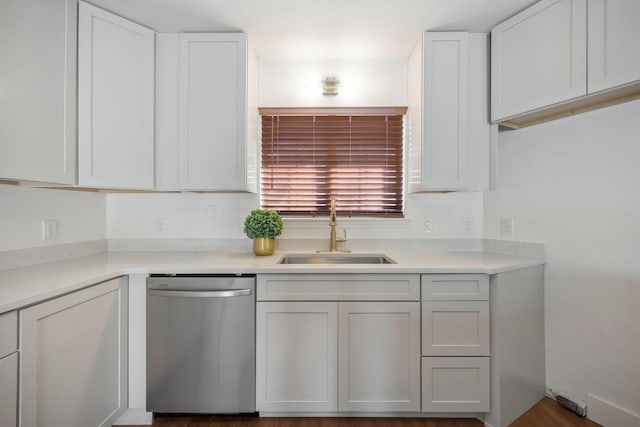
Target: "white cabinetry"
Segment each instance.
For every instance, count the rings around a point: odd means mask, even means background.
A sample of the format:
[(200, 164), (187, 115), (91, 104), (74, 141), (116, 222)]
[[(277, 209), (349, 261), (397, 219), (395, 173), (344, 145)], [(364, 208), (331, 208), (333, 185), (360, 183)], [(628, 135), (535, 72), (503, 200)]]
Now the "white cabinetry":
[(156, 161), (157, 175), (157, 189), (164, 190), (231, 191), (257, 191), (257, 60), (245, 33), (190, 33), (186, 34), (159, 34), (158, 39), (158, 59), (161, 66), (158, 70), (157, 104), (157, 117), (158, 153)]
[[(293, 274), (289, 275), (258, 275), (257, 332), (257, 399), (257, 410), (264, 412), (373, 412), (420, 411), (420, 349), (419, 276), (404, 274), (319, 274), (313, 275)], [(380, 301), (386, 293), (388, 301)], [(278, 298), (281, 302), (267, 301)]]
[(22, 427), (42, 425), (77, 427), (96, 426), (110, 426), (127, 407), (127, 277), (121, 277), (28, 308), (20, 311), (21, 344), (20, 393), (20, 418)]
[(18, 402), (18, 327), (17, 312), (13, 311), (0, 315), (0, 426), (17, 427)]
[(338, 407), (340, 411), (369, 412), (418, 412), (420, 408), (420, 315), (418, 302), (339, 302), (338, 307), (339, 314), (338, 321), (339, 329), (338, 396), (339, 400)]
[(495, 121), (586, 94), (587, 89), (586, 80), (586, 0), (543, 0), (492, 29), (492, 107), (491, 118)]
[(636, 0), (588, 0), (588, 91), (591, 93), (640, 80), (640, 26), (637, 22), (640, 18), (640, 3)]
[(337, 408), (337, 302), (259, 302), (257, 306), (257, 330), (256, 343), (258, 351), (256, 388), (257, 392), (256, 406), (258, 410), (274, 412), (335, 412)]
[(455, 274), (450, 275), (422, 275), (422, 363), (422, 412), (488, 412), (490, 408), (490, 352), (489, 277), (485, 275), (471, 274)]
[(637, 24), (640, 13), (640, 3), (633, 0), (542, 0), (492, 29), (491, 69), (492, 73), (491, 120), (509, 127), (517, 128), (637, 98), (640, 94), (640, 30)]
[(85, 187), (134, 189), (154, 189), (154, 31), (85, 3), (79, 2), (78, 55), (78, 185)]
[(65, 184), (74, 184), (76, 179), (76, 54), (77, 0), (1, 0), (0, 5), (0, 56), (2, 63), (0, 67), (1, 96), (0, 111), (0, 179), (23, 180)]
[(409, 58), (409, 107), (408, 111), (409, 131), (409, 192), (475, 189), (487, 189), (489, 176), (489, 151), (490, 127), (487, 121), (487, 101), (486, 72), (487, 39), (485, 34), (471, 34), (464, 32), (426, 32), (423, 36)]

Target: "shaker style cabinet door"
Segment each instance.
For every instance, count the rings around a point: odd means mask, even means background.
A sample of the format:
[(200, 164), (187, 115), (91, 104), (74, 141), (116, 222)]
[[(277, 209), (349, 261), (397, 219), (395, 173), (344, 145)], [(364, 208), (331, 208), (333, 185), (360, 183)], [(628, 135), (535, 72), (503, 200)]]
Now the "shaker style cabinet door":
[(640, 15), (640, 2), (636, 0), (588, 0), (588, 89), (591, 93), (640, 80), (640, 26), (638, 22)]
[(60, 184), (75, 184), (76, 178), (76, 58), (77, 0), (1, 0), (0, 5), (0, 99), (0, 179), (35, 181)]
[(586, 72), (587, 36), (586, 21), (587, 7), (586, 0), (542, 0), (524, 11), (493, 28), (491, 32), (492, 107), (491, 120), (496, 121), (585, 95), (587, 91)]
[(337, 412), (337, 302), (258, 302), (256, 320), (256, 410), (267, 412)]
[(78, 48), (78, 185), (85, 187), (134, 189), (154, 189), (154, 31), (80, 1), (79, 9)]
[(180, 34), (180, 68), (179, 169), (180, 188), (187, 190), (247, 190), (246, 153), (247, 105), (247, 39), (244, 33), (222, 33), (198, 34)]
[(423, 104), (422, 185), (423, 190), (448, 190), (463, 189), (465, 185), (468, 95), (469, 87), (468, 67), (469, 61), (468, 34), (463, 32), (426, 32), (424, 36), (423, 74), (424, 82)]
[(121, 277), (30, 307), (20, 311), (21, 344), (20, 391), (20, 420), (22, 427), (49, 426), (82, 427), (92, 426), (110, 426), (127, 407), (127, 295), (128, 281), (126, 277)]
[(340, 411), (371, 412), (403, 412), (420, 411), (420, 304), (416, 302), (339, 302), (339, 363), (338, 406)]

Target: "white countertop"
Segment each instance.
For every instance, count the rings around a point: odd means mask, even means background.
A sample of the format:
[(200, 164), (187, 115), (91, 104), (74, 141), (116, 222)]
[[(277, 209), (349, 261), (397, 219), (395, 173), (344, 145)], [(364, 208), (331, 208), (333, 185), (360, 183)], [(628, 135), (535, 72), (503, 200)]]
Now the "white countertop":
[(23, 307), (122, 275), (158, 273), (208, 273), (223, 274), (284, 273), (475, 273), (494, 274), (544, 264), (544, 260), (481, 252), (384, 252), (397, 264), (373, 265), (352, 265), (342, 264), (320, 265), (282, 265), (276, 264), (286, 252), (277, 252), (273, 256), (258, 257), (246, 252), (112, 252), (10, 270), (0, 273), (0, 313)]

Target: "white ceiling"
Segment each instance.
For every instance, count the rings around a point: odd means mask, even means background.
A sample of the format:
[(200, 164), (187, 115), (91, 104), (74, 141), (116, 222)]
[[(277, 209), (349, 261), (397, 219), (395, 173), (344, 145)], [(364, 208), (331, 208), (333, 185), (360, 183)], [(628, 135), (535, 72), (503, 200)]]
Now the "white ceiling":
[(145, 25), (159, 32), (230, 31), (246, 31), (259, 59), (321, 59), (326, 60), (407, 58), (422, 31), (463, 30), (486, 33), (491, 27), (533, 3), (535, 0), (288, 0), (88, 0), (88, 2)]

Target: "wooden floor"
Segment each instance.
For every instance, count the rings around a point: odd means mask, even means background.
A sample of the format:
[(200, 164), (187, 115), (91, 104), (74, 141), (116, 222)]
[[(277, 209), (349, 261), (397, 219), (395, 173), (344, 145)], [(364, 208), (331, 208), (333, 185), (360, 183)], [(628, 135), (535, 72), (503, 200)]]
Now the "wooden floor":
[[(153, 427), (370, 427), (482, 427), (483, 423), (475, 419), (413, 418), (295, 418), (219, 417), (204, 416), (200, 417), (185, 417), (161, 416), (154, 419)], [(515, 421), (510, 427), (601, 427), (600, 425), (589, 420), (578, 416), (561, 407), (553, 400), (545, 398)]]

